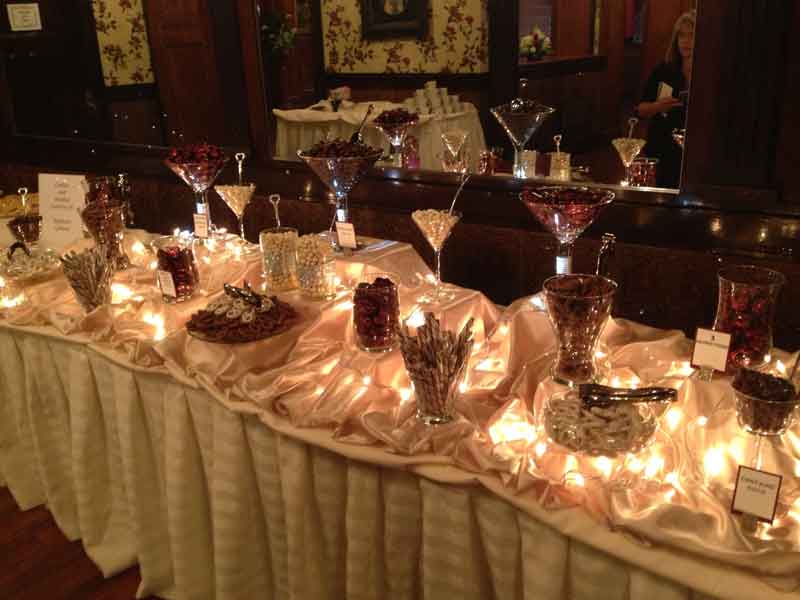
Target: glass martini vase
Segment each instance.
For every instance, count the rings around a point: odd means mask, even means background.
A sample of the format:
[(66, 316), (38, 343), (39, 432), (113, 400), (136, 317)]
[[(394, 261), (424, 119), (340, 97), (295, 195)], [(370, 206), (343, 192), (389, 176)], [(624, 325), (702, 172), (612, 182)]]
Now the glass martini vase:
[(628, 138), (617, 138), (611, 141), (625, 167), (625, 178), (620, 184), (626, 186), (630, 184), (631, 176), (631, 166), (646, 144), (646, 140), (639, 138), (626, 137)]
[(507, 134), (514, 147), (514, 158), (513, 175), (517, 178), (525, 178), (525, 170), (521, 161), (521, 154), (529, 140), (541, 124), (555, 109), (531, 100), (525, 100), (517, 98), (506, 104), (492, 108), (491, 112)]
[(433, 295), (422, 295), (416, 299), (420, 304), (433, 303), (450, 300), (454, 297), (453, 293), (446, 292), (443, 288), (441, 278), (441, 252), (454, 227), (460, 220), (462, 216), (460, 212), (443, 210), (427, 209), (425, 210), (417, 210), (412, 213), (412, 219), (424, 236), (426, 240), (434, 251), (436, 263), (434, 290)]
[(247, 184), (231, 185), (218, 185), (214, 188), (229, 208), (230, 208), (237, 218), (242, 247), (247, 246), (247, 241), (245, 236), (243, 216), (246, 207), (252, 199), (256, 186), (252, 183)]
[(417, 125), (419, 121), (418, 117), (415, 117), (409, 121), (392, 124), (382, 124), (376, 121), (372, 123), (387, 139), (390, 145), (390, 151), (392, 159), (392, 166), (400, 168), (404, 167), (403, 160), (402, 151), (405, 140), (411, 128)]
[(559, 246), (556, 258), (556, 274), (570, 274), (572, 270), (571, 266), (572, 249), (574, 242), (595, 219), (601, 210), (613, 200), (615, 196), (613, 192), (607, 190), (568, 186), (556, 186), (522, 190), (521, 200), (542, 226), (553, 234), (559, 242)]
[(213, 230), (213, 226), (208, 203), (208, 192), (227, 162), (227, 158), (197, 162), (184, 162), (176, 163), (165, 159), (165, 164), (189, 186), (195, 194), (196, 213), (207, 215), (209, 235)]
[(298, 151), (298, 155), (333, 193), (335, 197), (336, 207), (334, 221), (345, 222), (350, 222), (348, 197), (350, 192), (357, 184), (365, 173), (382, 155), (381, 151), (363, 156), (347, 156), (335, 157), (311, 156), (302, 151)]
[(462, 149), (465, 142), (468, 137), (469, 133), (463, 130), (457, 129), (443, 132), (441, 136), (442, 141), (452, 156), (458, 156)]

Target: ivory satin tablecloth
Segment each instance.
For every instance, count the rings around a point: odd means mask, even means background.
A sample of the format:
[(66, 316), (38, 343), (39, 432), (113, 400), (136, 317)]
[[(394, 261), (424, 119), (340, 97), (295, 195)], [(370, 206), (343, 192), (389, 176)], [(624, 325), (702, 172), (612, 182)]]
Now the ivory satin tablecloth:
[[(327, 136), (348, 139), (356, 131), (366, 112), (369, 103), (359, 103), (348, 109), (341, 109), (337, 112), (305, 109), (289, 110), (272, 109), (277, 121), (276, 144), (276, 158), (284, 160), (298, 160), (297, 151), (307, 149)], [(460, 129), (468, 133), (466, 144), (473, 167), (477, 165), (481, 151), (486, 150), (486, 143), (477, 110), (471, 103), (464, 103), (465, 110), (459, 113), (436, 115), (422, 115), (420, 124), (411, 129), (409, 135), (416, 137), (419, 141), (421, 169), (442, 170), (441, 161), (437, 156), (442, 152), (441, 133), (453, 129)], [(363, 130), (365, 142), (388, 153), (389, 144), (379, 130), (368, 123)], [(402, 107), (402, 105), (385, 102), (374, 102), (373, 118), (385, 110)]]
[[(139, 595), (154, 594), (167, 598), (525, 598), (740, 598), (796, 598), (798, 569), (797, 523), (776, 528), (770, 541), (749, 537), (725, 516), (724, 500), (687, 489), (693, 462), (683, 455), (682, 429), (667, 426), (647, 452), (661, 452), (659, 468), (635, 477), (626, 459), (626, 479), (591, 477), (591, 465), (581, 465), (581, 483), (563, 479), (566, 456), (555, 448), (542, 449), (531, 422), (553, 385), (545, 376), (553, 339), (544, 314), (527, 298), (500, 312), (478, 293), (462, 289), (441, 314), (446, 326), (455, 328), (474, 316), (478, 346), (471, 362), (467, 391), (458, 406), (465, 418), (433, 431), (417, 425), (413, 417), (413, 402), (399, 356), (370, 357), (353, 349), (349, 331), (350, 293), (345, 290), (329, 303), (306, 303), (293, 293), (285, 296), (305, 317), (299, 326), (271, 340), (229, 348), (189, 339), (181, 326), (224, 282), (256, 277), (258, 263), (232, 260), (224, 252), (200, 256), (203, 295), (183, 305), (163, 307), (152, 285), (152, 272), (135, 269), (120, 275), (139, 297), (81, 316), (62, 278), (26, 288), (32, 303), (6, 313), (0, 331), (0, 476), (23, 509), (45, 503), (68, 538), (79, 539), (106, 576), (139, 562), (142, 578)], [(682, 335), (613, 320), (603, 336), (615, 377), (681, 383), (682, 416), (688, 422), (712, 405), (723, 422), (729, 412), (726, 382), (683, 381), (674, 366), (686, 357), (688, 342)], [(426, 286), (427, 268), (409, 246), (390, 242), (338, 261), (337, 271), (345, 283), (370, 270), (402, 272), (401, 302), (405, 315), (414, 310), (413, 297)], [(164, 316), (163, 330), (141, 321), (146, 312)], [(683, 485), (665, 485), (663, 472), (680, 472)], [(653, 503), (652, 498), (671, 493), (671, 504)], [(706, 435), (728, 431), (709, 422)]]

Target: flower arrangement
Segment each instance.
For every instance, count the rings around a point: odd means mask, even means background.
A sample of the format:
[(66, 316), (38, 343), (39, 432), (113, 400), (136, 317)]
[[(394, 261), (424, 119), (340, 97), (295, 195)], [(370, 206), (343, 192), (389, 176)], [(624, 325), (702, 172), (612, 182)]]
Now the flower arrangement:
[(520, 37), (519, 52), (520, 57), (525, 57), (534, 60), (540, 59), (553, 52), (552, 43), (550, 37), (545, 34), (538, 26), (535, 26), (530, 34)]
[(264, 47), (268, 55), (273, 56), (283, 56), (294, 46), (295, 38), (295, 30), (291, 21), (285, 13), (274, 11), (267, 11), (262, 15), (261, 31)]

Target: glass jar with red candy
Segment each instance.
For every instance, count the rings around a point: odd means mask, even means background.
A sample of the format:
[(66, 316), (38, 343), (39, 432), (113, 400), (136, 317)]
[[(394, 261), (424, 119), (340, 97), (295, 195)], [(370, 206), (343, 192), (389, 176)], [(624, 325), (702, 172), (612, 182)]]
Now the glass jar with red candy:
[(193, 249), (195, 240), (192, 236), (182, 235), (158, 237), (152, 244), (156, 253), (157, 261), (156, 277), (164, 302), (171, 303), (176, 303), (186, 301), (193, 295), (199, 284), (199, 275)]
[(713, 330), (731, 334), (731, 342), (728, 355), (728, 373), (734, 372), (740, 367), (755, 367), (763, 364), (772, 346), (773, 324), (778, 294), (786, 278), (779, 272), (769, 269), (753, 266), (729, 266), (720, 270), (718, 274), (719, 287), (718, 304)]
[(395, 348), (398, 338), (397, 330), (399, 322), (399, 303), (398, 290), (395, 276), (389, 274), (381, 273), (367, 275), (359, 282), (354, 292), (353, 301), (353, 320), (355, 337), (358, 347), (367, 352), (388, 352)]

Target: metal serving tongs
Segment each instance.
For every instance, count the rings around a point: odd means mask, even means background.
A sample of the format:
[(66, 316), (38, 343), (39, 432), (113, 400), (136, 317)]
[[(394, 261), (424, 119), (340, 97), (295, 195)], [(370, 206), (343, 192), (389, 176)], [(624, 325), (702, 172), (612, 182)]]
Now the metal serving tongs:
[(260, 308), (265, 297), (253, 290), (247, 280), (245, 280), (242, 288), (237, 287), (226, 283), (223, 287), (225, 294), (233, 298), (238, 298), (255, 307)]
[(677, 390), (664, 387), (652, 387), (632, 389), (616, 388), (595, 384), (579, 384), (578, 389), (578, 395), (584, 406), (589, 407), (599, 406), (603, 407), (618, 403), (665, 402), (675, 402), (677, 398)]

